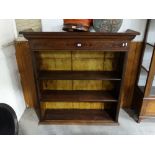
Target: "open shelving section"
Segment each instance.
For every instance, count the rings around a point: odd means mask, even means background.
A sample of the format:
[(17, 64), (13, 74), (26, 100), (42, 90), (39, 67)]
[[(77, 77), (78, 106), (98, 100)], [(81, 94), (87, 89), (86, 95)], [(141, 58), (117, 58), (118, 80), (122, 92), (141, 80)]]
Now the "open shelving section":
[(121, 98), (124, 79), (125, 65), (128, 59), (128, 52), (130, 48), (130, 42), (140, 33), (128, 29), (125, 33), (103, 33), (93, 32), (95, 33), (88, 32), (84, 33), (80, 32), (69, 32), (65, 33), (57, 32), (21, 32), (29, 42), (34, 74), (38, 102), (36, 110), (41, 123), (80, 124), (105, 124), (118, 123), (118, 117), (121, 104)]
[(71, 101), (84, 102), (88, 102), (86, 101), (91, 102), (116, 102), (119, 100), (117, 99), (112, 96), (112, 92), (108, 91), (104, 91), (88, 90), (47, 90), (40, 93), (42, 94), (41, 97), (41, 102), (46, 101), (63, 101), (68, 102), (66, 101), (71, 102)]
[(45, 112), (44, 119), (46, 124), (46, 122), (61, 123), (66, 123), (66, 121), (71, 124), (83, 124), (81, 123), (87, 124), (85, 123), (102, 124), (103, 122), (106, 123), (116, 123), (112, 120), (114, 119), (105, 111), (101, 110), (93, 110), (83, 109), (85, 110), (78, 109), (80, 110), (67, 109), (67, 110), (62, 109), (60, 110), (48, 110)]

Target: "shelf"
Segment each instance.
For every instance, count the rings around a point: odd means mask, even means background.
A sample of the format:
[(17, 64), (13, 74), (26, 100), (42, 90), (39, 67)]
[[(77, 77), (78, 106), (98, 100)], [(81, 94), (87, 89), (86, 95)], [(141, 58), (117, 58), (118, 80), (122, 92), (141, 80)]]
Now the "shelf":
[(64, 102), (82, 102), (118, 102), (118, 100), (112, 96), (113, 92), (111, 91), (100, 91), (84, 90), (46, 90), (41, 93), (41, 97), (40, 101), (43, 102), (57, 102), (55, 101)]
[(116, 72), (104, 71), (41, 71), (39, 74), (39, 79), (46, 80), (121, 80), (121, 78)]
[(89, 110), (87, 109), (83, 110), (79, 109), (75, 110), (71, 109), (65, 109), (67, 110), (61, 109), (60, 110), (54, 109), (53, 110), (49, 109), (51, 110), (46, 110), (43, 118), (43, 122), (45, 119), (45, 122), (58, 123), (63, 123), (64, 121), (65, 125), (67, 123), (75, 124), (80, 123), (80, 124), (82, 123), (86, 124), (87, 123), (116, 123), (108, 113), (104, 110)]

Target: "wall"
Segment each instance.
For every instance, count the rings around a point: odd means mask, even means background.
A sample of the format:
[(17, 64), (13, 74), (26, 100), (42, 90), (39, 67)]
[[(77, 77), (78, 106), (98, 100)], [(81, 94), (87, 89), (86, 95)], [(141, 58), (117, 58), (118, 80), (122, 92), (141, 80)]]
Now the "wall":
[(17, 34), (18, 33), (23, 30), (32, 29), (35, 31), (41, 31), (41, 20), (39, 19), (16, 19), (15, 21), (17, 30)]
[(16, 62), (15, 54), (15, 50), (14, 45), (10, 42), (13, 42), (15, 38), (14, 30), (14, 20), (0, 20), (0, 103), (6, 103), (10, 105), (15, 111), (19, 120), (25, 109), (25, 103), (24, 99), (20, 82), (20, 78), (19, 73)]
[(130, 29), (140, 32), (141, 34), (137, 36), (136, 37), (134, 40), (135, 41), (142, 41), (144, 36), (144, 33), (146, 25), (146, 19), (125, 19), (124, 18), (123, 23), (119, 31), (122, 32), (127, 31), (125, 30)]

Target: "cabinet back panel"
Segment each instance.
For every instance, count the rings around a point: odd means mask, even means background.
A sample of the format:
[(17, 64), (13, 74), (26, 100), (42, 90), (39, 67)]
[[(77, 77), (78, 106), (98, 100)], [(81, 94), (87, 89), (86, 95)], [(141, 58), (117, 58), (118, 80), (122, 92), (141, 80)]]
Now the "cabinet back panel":
[(41, 108), (42, 110), (53, 109), (110, 109), (112, 105), (112, 103), (110, 104), (111, 103), (106, 104), (108, 103), (98, 102), (90, 102), (92, 103), (88, 102), (45, 102), (41, 103)]
[(96, 51), (89, 53), (91, 52), (85, 51), (81, 52), (81, 51), (48, 51), (44, 52), (36, 52), (36, 56), (38, 64), (38, 69), (41, 70), (78, 70), (76, 71), (80, 70), (105, 71), (109, 71), (116, 70), (118, 66), (117, 66), (119, 59), (120, 52), (115, 53), (111, 52), (110, 53), (106, 52)]
[(114, 83), (111, 81), (94, 80), (43, 80), (41, 84), (44, 91), (45, 90), (113, 90), (114, 86)]

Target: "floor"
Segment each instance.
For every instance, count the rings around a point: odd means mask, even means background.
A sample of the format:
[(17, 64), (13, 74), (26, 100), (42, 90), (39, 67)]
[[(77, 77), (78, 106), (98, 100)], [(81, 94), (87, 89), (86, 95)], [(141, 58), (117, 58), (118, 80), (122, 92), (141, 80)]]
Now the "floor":
[(120, 126), (114, 126), (94, 125), (39, 125), (38, 123), (38, 119), (33, 109), (26, 109), (22, 117), (19, 122), (19, 134), (22, 135), (136, 135), (145, 135), (155, 134), (155, 120), (146, 120), (140, 123), (136, 123), (125, 111), (121, 109), (119, 119)]

